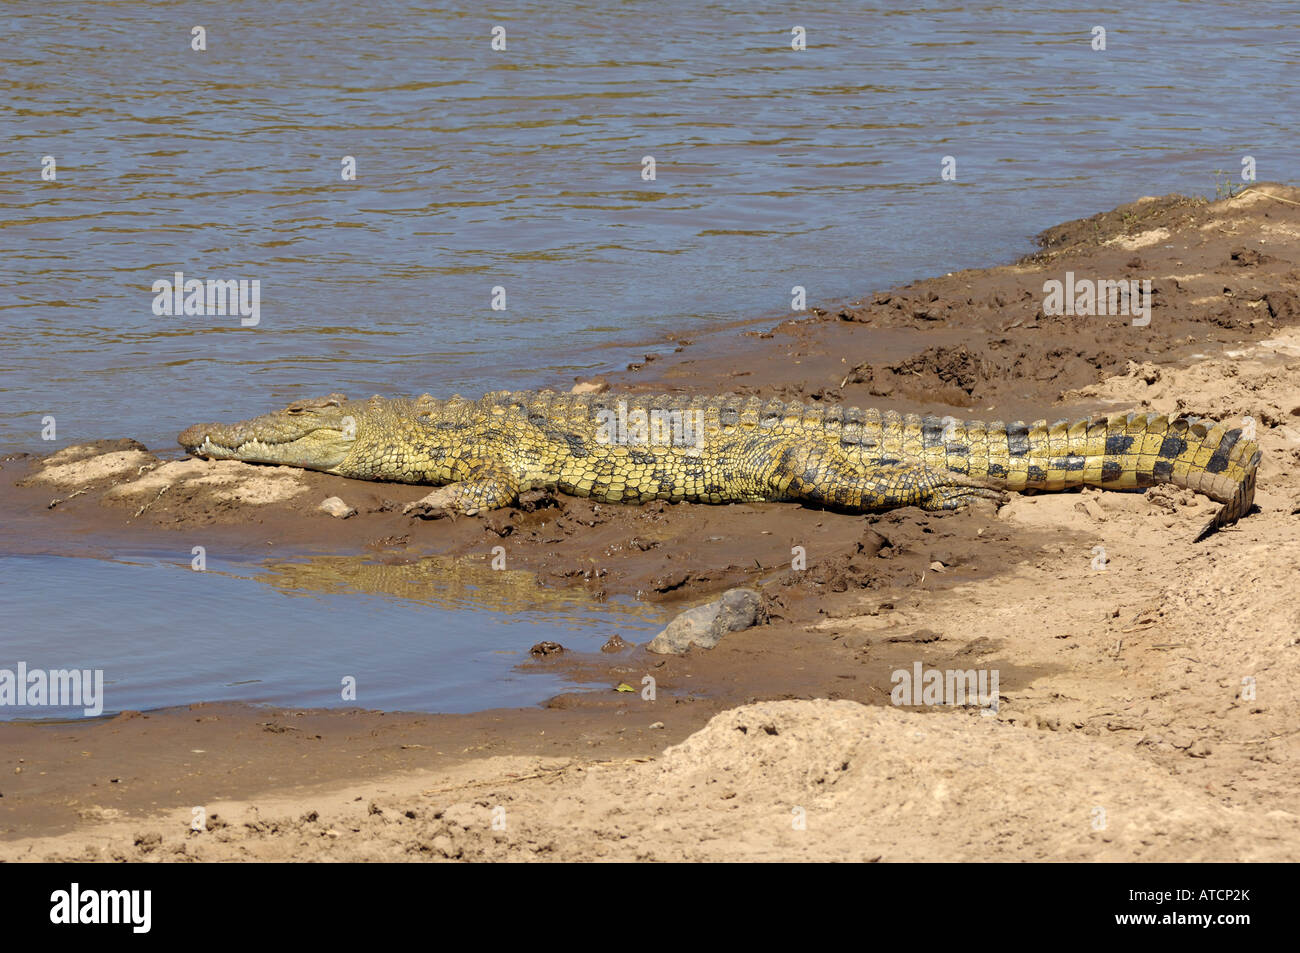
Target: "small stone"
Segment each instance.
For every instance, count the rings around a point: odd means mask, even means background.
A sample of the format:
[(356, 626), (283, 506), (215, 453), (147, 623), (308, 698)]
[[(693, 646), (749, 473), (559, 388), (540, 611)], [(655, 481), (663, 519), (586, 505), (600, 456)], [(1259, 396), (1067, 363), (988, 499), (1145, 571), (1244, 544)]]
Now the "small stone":
[(335, 518), (346, 519), (356, 515), (357, 510), (347, 504), (340, 498), (335, 495), (324, 500), (317, 508)]
[(584, 381), (575, 384), (570, 391), (571, 394), (579, 395), (584, 394), (600, 394), (609, 390), (609, 383), (602, 381)]
[(649, 726), (652, 729), (662, 729), (665, 727), (664, 722), (660, 721), (654, 723)]
[(564, 647), (558, 643), (553, 641), (544, 641), (538, 643), (531, 647), (530, 651), (530, 655), (534, 657), (543, 657), (558, 654), (565, 651)]
[(627, 647), (628, 643), (622, 639), (618, 634), (613, 634), (601, 647), (601, 651), (607, 653), (621, 651)]

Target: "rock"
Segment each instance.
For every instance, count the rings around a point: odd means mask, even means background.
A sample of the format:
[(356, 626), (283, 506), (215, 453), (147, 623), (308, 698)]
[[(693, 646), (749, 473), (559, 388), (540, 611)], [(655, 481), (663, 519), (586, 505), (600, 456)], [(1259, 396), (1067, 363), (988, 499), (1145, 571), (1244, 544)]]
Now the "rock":
[(683, 654), (692, 644), (704, 649), (711, 649), (728, 633), (748, 628), (758, 623), (763, 617), (762, 598), (755, 590), (738, 588), (727, 591), (720, 599), (689, 610), (677, 616), (646, 646), (649, 651), (659, 654)]
[(583, 381), (575, 384), (570, 391), (571, 394), (600, 394), (609, 390), (609, 384), (604, 381)]
[(318, 509), (336, 518), (342, 519), (346, 519), (356, 515), (357, 510), (347, 504), (340, 498), (335, 495), (324, 500), (318, 507)]
[(1107, 520), (1107, 514), (1096, 500), (1090, 497), (1086, 497), (1075, 503), (1075, 510), (1083, 513), (1096, 522), (1103, 522)]
[(613, 634), (601, 647), (601, 652), (616, 652), (625, 649), (629, 644), (617, 634)]
[(530, 655), (534, 657), (543, 657), (561, 653), (565, 651), (562, 645), (553, 641), (544, 641), (538, 643), (531, 647), (530, 651)]

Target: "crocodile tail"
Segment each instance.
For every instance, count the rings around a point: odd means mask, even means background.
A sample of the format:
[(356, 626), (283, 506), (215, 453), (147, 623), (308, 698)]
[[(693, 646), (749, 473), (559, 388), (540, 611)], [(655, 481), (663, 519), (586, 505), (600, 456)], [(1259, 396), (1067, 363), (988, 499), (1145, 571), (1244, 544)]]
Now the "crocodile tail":
[[(1201, 490), (1214, 499), (1224, 503), (1209, 522), (1199, 531), (1194, 541), (1201, 541), (1224, 527), (1235, 523), (1249, 512), (1253, 506), (1257, 468), (1263, 453), (1255, 441), (1243, 439), (1239, 428), (1228, 429), (1225, 424), (1217, 424), (1208, 432), (1205, 443), (1213, 452), (1200, 474), (1201, 484), (1212, 483), (1209, 487)], [(1187, 485), (1192, 486), (1193, 482), (1189, 480)]]
[[(1253, 504), (1255, 484), (1255, 470), (1252, 465), (1248, 474), (1234, 493), (1233, 498), (1220, 508), (1211, 520), (1204, 525), (1193, 541), (1198, 543), (1225, 526), (1232, 525), (1249, 512)], [(1256, 465), (1261, 452), (1255, 451), (1254, 460)]]
[[(1196, 537), (1197, 541), (1240, 519), (1253, 505), (1256, 472), (1261, 454), (1257, 442), (1244, 438), (1240, 428), (1184, 415), (1116, 414), (1071, 421), (1020, 423), (969, 424), (958, 436), (987, 456), (987, 464), (963, 471), (993, 479), (1010, 490), (1058, 491), (1082, 485), (1112, 490), (1136, 490), (1164, 483), (1187, 487), (1224, 505)], [(947, 469), (962, 467), (971, 447), (959, 446), (961, 458), (954, 460), (950, 446)]]
[(1242, 518), (1253, 506), (1256, 472), (1262, 454), (1257, 443), (1244, 438), (1240, 427), (1184, 415), (1130, 414), (1091, 419), (1067, 427), (1069, 452), (1084, 456), (1085, 483), (1111, 489), (1134, 489), (1165, 483), (1186, 487), (1224, 504), (1196, 536), (1197, 542)]
[(1166, 482), (1189, 488), (1223, 504), (1213, 517), (1197, 534), (1194, 541), (1200, 541), (1227, 525), (1234, 524), (1250, 510), (1253, 504), (1256, 473), (1262, 454), (1257, 442), (1243, 438), (1242, 429), (1229, 424), (1185, 416), (1168, 417), (1152, 415), (1148, 418), (1152, 430), (1163, 436), (1153, 462), (1149, 458), (1149, 444), (1144, 443), (1140, 466), (1144, 470), (1150, 464), (1153, 482)]

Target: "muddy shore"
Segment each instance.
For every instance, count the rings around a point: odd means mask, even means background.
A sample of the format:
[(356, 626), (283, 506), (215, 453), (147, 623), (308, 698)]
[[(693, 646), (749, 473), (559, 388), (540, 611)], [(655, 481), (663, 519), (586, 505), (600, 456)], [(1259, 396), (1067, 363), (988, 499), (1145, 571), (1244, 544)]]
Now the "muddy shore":
[[(732, 392), (990, 419), (1050, 419), (1125, 409), (1252, 419), (1263, 450), (1256, 515), (1205, 543), (1190, 541), (1215, 504), (1182, 491), (1016, 496), (1008, 506), (934, 515), (910, 509), (863, 517), (783, 505), (616, 507), (537, 492), (509, 511), (429, 522), (401, 514), (422, 488), (357, 482), (301, 471), (192, 460), (124, 438), (0, 462), (0, 545), (4, 551), (92, 555), (127, 545), (187, 555), (194, 542), (241, 556), (359, 555), (368, 564), (408, 566), (433, 557), (482, 571), (496, 546), (541, 584), (686, 607), (737, 584), (761, 587), (771, 607), (771, 624), (728, 637), (716, 650), (662, 659), (637, 646), (588, 655), (567, 652), (528, 664), (564, 672), (585, 686), (534, 708), (456, 716), (279, 710), (212, 704), (60, 726), (0, 723), (0, 858), (702, 858), (1295, 859), (1300, 853), (1300, 796), (1294, 789), (1300, 614), (1294, 600), (1300, 524), (1300, 190), (1270, 183), (1227, 201), (1149, 198), (1044, 232), (1039, 252), (1007, 267), (958, 272), (821, 308), (778, 325), (739, 326), (672, 343), (603, 382), (637, 392)], [(998, 669), (1002, 702), (997, 716), (890, 706), (891, 671), (923, 667)], [(1044, 314), (1043, 283), (1065, 277), (1151, 280), (1151, 319)], [(340, 496), (358, 515), (341, 521), (316, 510), (325, 497)], [(610, 688), (654, 676), (656, 701)], [(190, 832), (191, 807), (207, 806), (207, 831)], [(792, 805), (822, 820), (792, 831)], [(807, 550), (807, 570), (789, 568), (795, 546)], [(1106, 548), (1111, 567), (1093, 570), (1094, 547)], [(519, 820), (494, 831), (493, 808)], [(361, 572), (344, 583), (383, 586)]]

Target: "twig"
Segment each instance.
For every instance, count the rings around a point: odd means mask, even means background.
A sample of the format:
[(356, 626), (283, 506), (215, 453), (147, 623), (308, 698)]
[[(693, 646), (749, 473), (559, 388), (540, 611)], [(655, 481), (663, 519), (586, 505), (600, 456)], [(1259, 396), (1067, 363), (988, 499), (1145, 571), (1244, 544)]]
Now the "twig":
[(163, 486), (158, 492), (154, 499), (143, 505), (136, 511), (133, 518), (138, 518), (163, 495), (170, 485), (170, 484)]
[[(1260, 191), (1257, 193), (1266, 197), (1289, 204), (1300, 206), (1299, 202)], [(1235, 197), (1240, 197), (1251, 192), (1259, 191), (1255, 188), (1251, 187), (1240, 191)]]

